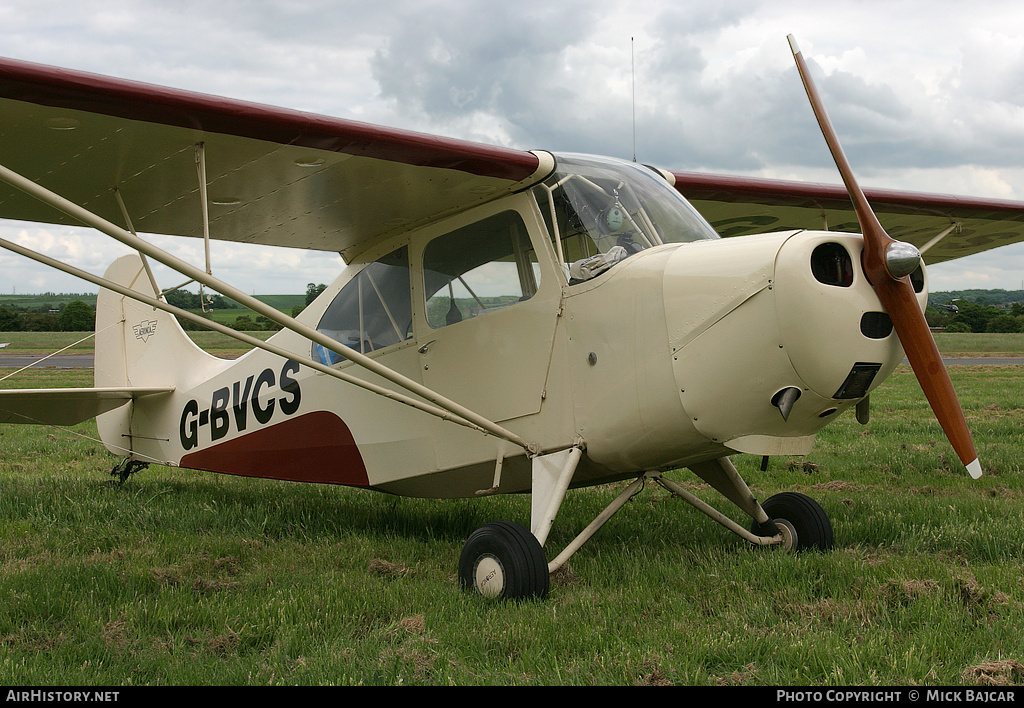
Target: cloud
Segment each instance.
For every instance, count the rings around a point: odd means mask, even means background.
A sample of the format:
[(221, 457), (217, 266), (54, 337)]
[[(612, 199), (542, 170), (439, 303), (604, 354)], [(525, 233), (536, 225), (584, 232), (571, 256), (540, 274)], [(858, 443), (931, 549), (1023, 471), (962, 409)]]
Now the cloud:
[[(325, 0), (241, 0), (141, 3), (124, 0), (49, 1), (46, 13), (29, 0), (10, 0), (0, 7), (0, 42), (8, 56), (292, 108), (515, 147), (611, 154), (638, 160), (671, 168), (839, 182), (800, 85), (785, 37), (794, 32), (815, 71), (855, 171), (866, 185), (1024, 199), (1024, 39), (1018, 33), (1024, 8), (996, 0), (956, 1), (842, 0), (824, 6), (811, 0), (741, 0), (713, 3), (672, 0), (490, 3), (398, 0), (386, 3)], [(218, 251), (224, 269), (239, 267), (242, 289), (263, 291), (268, 284), (303, 293), (307, 282), (330, 282), (338, 265), (336, 259), (229, 250)], [(1019, 285), (1019, 274), (1005, 268), (994, 282)], [(286, 264), (299, 270), (287, 280), (273, 280)], [(20, 278), (28, 269), (6, 269), (5, 277)]]

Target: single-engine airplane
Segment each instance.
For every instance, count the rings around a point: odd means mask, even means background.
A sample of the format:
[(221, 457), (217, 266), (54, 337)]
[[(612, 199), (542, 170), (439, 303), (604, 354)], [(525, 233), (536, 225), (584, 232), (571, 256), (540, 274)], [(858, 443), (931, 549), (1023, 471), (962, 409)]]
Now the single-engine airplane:
[[(530, 527), (502, 520), (470, 534), (457, 565), (461, 585), (490, 598), (544, 597), (550, 576), (648, 480), (661, 485), (754, 545), (823, 550), (833, 546), (832, 525), (819, 503), (788, 491), (759, 503), (729, 459), (738, 452), (761, 457), (808, 454), (818, 431), (852, 406), (863, 421), (870, 394), (906, 355), (956, 453), (973, 477), (982, 473), (963, 414), (922, 314), (928, 296), (924, 261), (937, 262), (1024, 240), (1024, 203), (859, 188), (794, 40), (789, 39), (815, 113), (844, 181), (844, 187), (668, 171), (617, 159), (486, 146), (15, 61), (0, 62), (0, 218), (92, 226), (136, 251), (115, 261), (102, 278), (5, 240), (1, 246), (98, 284), (94, 388), (0, 391), (0, 422), (69, 425), (95, 416), (104, 446), (124, 459), (112, 471), (123, 478), (151, 463), (238, 475), (357, 486), (399, 495), (444, 498), (530, 492)], [(214, 277), (208, 252), (211, 239), (340, 252), (347, 265), (336, 281), (294, 319)], [(151, 274), (154, 260), (282, 325), (266, 343), (170, 305)], [(544, 546), (567, 489), (632, 479), (620, 496), (549, 563)], [(193, 345), (174, 315), (229, 334), (254, 348), (234, 361), (215, 357)], [(666, 473), (687, 467), (751, 519), (743, 526), (693, 495)], [(207, 263), (193, 265), (151, 245), (139, 232), (204, 238)]]

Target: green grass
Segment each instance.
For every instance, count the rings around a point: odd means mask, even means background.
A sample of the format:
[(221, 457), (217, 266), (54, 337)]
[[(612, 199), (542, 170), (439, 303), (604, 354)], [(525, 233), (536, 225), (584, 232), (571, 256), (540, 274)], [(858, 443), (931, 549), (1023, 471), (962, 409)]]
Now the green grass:
[[(901, 366), (873, 396), (872, 422), (865, 427), (845, 415), (820, 434), (815, 451), (806, 458), (778, 458), (762, 473), (755, 458), (733, 458), (760, 499), (788, 488), (810, 494), (827, 509), (836, 531), (835, 551), (795, 555), (751, 547), (679, 500), (652, 486), (634, 498), (554, 578), (546, 602), (495, 603), (459, 592), (454, 575), (461, 544), (472, 529), (497, 518), (528, 522), (529, 498), (522, 496), (437, 501), (400, 498), (349, 488), (256, 480), (153, 467), (117, 486), (105, 474), (116, 460), (96, 443), (93, 423), (70, 429), (0, 426), (0, 673), (7, 685), (844, 685), (983, 685), (1024, 683), (1024, 514), (1021, 451), (1023, 367), (970, 366), (951, 368), (987, 474), (973, 482), (960, 469), (908, 368)], [(552, 556), (615, 497), (622, 484), (569, 492), (548, 542)], [(90, 370), (28, 370), (0, 387), (89, 386)], [(686, 471), (673, 476), (738, 521), (742, 518)]]
[(978, 356), (1017, 356), (1024, 355), (1024, 333), (935, 333), (934, 338), (941, 352), (948, 355), (971, 354)]

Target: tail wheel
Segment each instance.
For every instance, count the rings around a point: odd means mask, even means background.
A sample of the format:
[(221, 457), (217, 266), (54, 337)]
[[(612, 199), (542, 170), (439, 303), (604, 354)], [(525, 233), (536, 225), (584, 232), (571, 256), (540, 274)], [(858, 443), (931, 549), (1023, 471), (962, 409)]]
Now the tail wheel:
[(491, 598), (515, 599), (544, 598), (548, 595), (550, 579), (545, 555), (536, 537), (526, 529), (515, 523), (500, 521), (487, 524), (474, 531), (468, 538), (460, 556), (458, 572), (460, 583), (464, 589)]
[[(833, 529), (827, 515), (820, 505), (808, 496), (793, 492), (784, 492), (771, 497), (763, 503), (762, 507), (772, 521), (777, 525), (785, 540), (784, 546), (788, 550), (799, 551), (812, 550), (827, 551), (832, 549), (834, 545)], [(752, 530), (757, 531), (757, 523)]]

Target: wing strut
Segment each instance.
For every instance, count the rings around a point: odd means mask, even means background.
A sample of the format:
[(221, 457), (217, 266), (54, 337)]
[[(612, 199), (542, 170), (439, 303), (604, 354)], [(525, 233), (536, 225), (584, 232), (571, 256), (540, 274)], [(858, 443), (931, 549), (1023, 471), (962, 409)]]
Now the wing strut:
[[(417, 399), (411, 398), (329, 367), (315, 360), (300, 356), (269, 343), (167, 303), (162, 300), (148, 296), (114, 282), (79, 269), (4, 239), (0, 239), (0, 247), (62, 271), (156, 308), (192, 321), (205, 327), (232, 337), (252, 346), (286, 358), (374, 393), (418, 409), (438, 417), (484, 433), (488, 431), (443, 409)], [(66, 389), (53, 389), (59, 392)], [(87, 389), (94, 392), (100, 389)]]
[[(469, 422), (472, 427), (513, 443), (532, 453), (540, 453), (538, 447), (527, 442), (520, 436), (364, 355), (340, 344), (314, 329), (298, 322), (289, 316), (136, 236), (0, 164), (0, 179), (14, 187), (153, 259), (209, 287), (290, 330), (316, 343), (420, 397), (435, 405), (427, 407), (409, 398), (380, 387), (375, 387), (375, 392), (403, 402), (453, 422)], [(120, 287), (85, 272), (3, 240), (0, 244), (6, 248), (163, 310), (194, 319), (198, 317), (160, 301)], [(290, 352), (227, 328), (221, 330), (204, 318), (200, 323), (253, 345), (372, 390), (372, 386), (310, 360), (296, 357)]]

